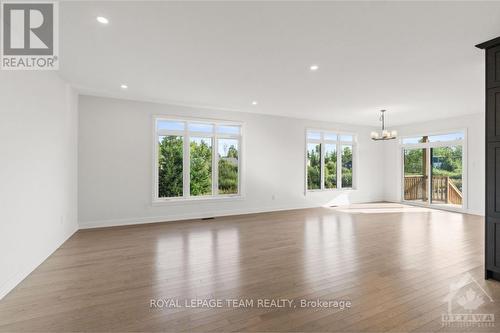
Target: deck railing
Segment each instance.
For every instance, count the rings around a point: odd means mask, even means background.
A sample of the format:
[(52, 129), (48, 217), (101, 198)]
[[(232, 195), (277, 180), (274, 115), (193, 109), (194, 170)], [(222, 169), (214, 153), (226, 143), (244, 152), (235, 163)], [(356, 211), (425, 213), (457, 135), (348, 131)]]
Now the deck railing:
[[(451, 179), (447, 176), (432, 176), (432, 182), (431, 193), (433, 202), (442, 202), (448, 204), (462, 205), (462, 193), (453, 183)], [(427, 201), (427, 183), (422, 175), (404, 176), (404, 200), (420, 200)]]

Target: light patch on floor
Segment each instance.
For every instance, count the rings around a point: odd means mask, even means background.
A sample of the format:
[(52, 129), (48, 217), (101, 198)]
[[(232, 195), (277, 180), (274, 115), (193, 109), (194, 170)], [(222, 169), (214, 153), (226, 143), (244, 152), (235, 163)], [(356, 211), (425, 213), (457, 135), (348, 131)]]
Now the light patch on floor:
[(349, 213), (371, 214), (384, 213), (401, 213), (424, 212), (435, 212), (437, 211), (429, 208), (413, 206), (395, 203), (369, 203), (365, 204), (353, 204), (344, 206), (334, 207), (327, 207), (340, 212)]

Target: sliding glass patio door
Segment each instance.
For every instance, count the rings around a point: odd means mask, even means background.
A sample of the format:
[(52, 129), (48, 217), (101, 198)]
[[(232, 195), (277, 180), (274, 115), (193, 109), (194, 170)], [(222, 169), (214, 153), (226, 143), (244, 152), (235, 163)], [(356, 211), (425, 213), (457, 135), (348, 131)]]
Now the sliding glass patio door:
[(418, 148), (403, 149), (404, 159), (404, 180), (403, 184), (404, 188), (403, 190), (404, 200), (422, 203), (427, 201), (427, 192), (426, 149)]
[(402, 181), (402, 200), (408, 203), (458, 209), (463, 208), (465, 203), (464, 159), (465, 136), (463, 132), (456, 132), (447, 134), (413, 137), (402, 139), (402, 160), (403, 164)]

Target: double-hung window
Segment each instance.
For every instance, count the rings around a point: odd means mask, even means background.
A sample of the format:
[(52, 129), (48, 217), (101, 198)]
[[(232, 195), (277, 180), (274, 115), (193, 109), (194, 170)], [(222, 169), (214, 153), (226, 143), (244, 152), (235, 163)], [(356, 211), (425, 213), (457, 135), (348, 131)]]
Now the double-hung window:
[(338, 133), (328, 131), (314, 130), (306, 130), (306, 189), (309, 190), (348, 189), (353, 188), (353, 155), (356, 150), (356, 136), (352, 134)]
[(212, 198), (226, 196), (238, 196), (241, 192), (241, 153), (242, 129), (241, 124), (219, 121), (172, 119), (160, 117), (154, 117), (155, 164), (154, 201), (174, 199)]

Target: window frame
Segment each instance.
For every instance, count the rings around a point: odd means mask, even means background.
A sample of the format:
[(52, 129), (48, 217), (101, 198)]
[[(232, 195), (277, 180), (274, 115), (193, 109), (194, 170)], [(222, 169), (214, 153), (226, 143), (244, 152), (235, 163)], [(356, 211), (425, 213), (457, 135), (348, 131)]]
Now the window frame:
[[(306, 128), (305, 131), (304, 152), (304, 194), (311, 193), (329, 191), (348, 191), (357, 189), (357, 168), (358, 142), (357, 133), (341, 131), (333, 129)], [(320, 179), (321, 185), (319, 189), (308, 189), (308, 174), (307, 170), (308, 164), (308, 143), (316, 144), (320, 144), (320, 149), (321, 153), (320, 160)], [(325, 163), (324, 159), (325, 155), (325, 144), (336, 145), (337, 161), (337, 188), (325, 188)], [(348, 187), (342, 187), (342, 146), (346, 145), (352, 146), (352, 186)], [(308, 139), (308, 132), (320, 132), (320, 139)], [(325, 133), (337, 134), (337, 140), (331, 140), (325, 139)], [(340, 136), (352, 136), (352, 141), (341, 141)]]
[[(459, 212), (467, 212), (468, 208), (468, 140), (468, 133), (467, 128), (454, 128), (454, 129), (435, 131), (430, 131), (425, 134), (415, 134), (402, 136), (399, 138), (400, 168), (399, 166), (400, 174), (398, 178), (400, 185), (400, 189), (399, 194), (401, 203), (416, 206), (432, 208), (443, 210)], [(459, 208), (442, 205), (434, 204), (430, 202), (420, 203), (410, 201), (404, 199), (404, 183), (403, 179), (404, 175), (404, 153), (405, 149), (428, 149), (426, 163), (428, 167), (432, 167), (430, 157), (431, 159), (430, 148), (449, 147), (452, 146), (462, 146), (462, 185), (463, 199), (462, 206)], [(403, 140), (407, 138), (452, 134), (452, 133), (463, 132), (463, 139), (455, 140), (420, 143), (403, 143)], [(430, 187), (431, 177), (428, 177), (427, 182), (427, 195), (430, 200), (431, 185)]]
[[(244, 198), (244, 185), (243, 181), (244, 165), (243, 163), (244, 123), (236, 121), (202, 118), (186, 117), (166, 115), (154, 115), (152, 118), (152, 137), (153, 141), (152, 145), (153, 149), (152, 156), (152, 174), (153, 178), (152, 183), (153, 187), (152, 192), (152, 205), (159, 205), (167, 203), (182, 203), (218, 200), (232, 200)], [(178, 197), (159, 197), (159, 179), (158, 164), (159, 160), (158, 147), (158, 136), (176, 135), (183, 137), (183, 195)], [(212, 193), (209, 195), (204, 195), (194, 196), (190, 195), (190, 143), (192, 137), (211, 138), (212, 144)], [(219, 160), (218, 151), (218, 147), (219, 139), (234, 139), (238, 141), (238, 192), (234, 194), (218, 194), (218, 164)], [(157, 125), (159, 121), (171, 121), (184, 123), (184, 130), (158, 130)], [(194, 123), (209, 124), (213, 126), (212, 132), (189, 131), (189, 125)], [(240, 127), (240, 134), (225, 134), (217, 133), (217, 126), (236, 126)]]

